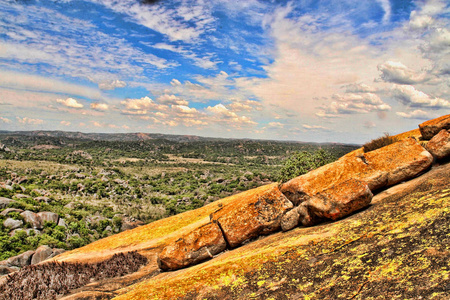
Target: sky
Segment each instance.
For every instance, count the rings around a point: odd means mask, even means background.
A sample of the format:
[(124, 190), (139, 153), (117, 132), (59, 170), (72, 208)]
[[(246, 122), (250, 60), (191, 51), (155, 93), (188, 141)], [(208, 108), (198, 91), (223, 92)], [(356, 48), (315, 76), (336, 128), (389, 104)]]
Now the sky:
[(91, 132), (139, 132), (196, 135), (214, 137), (289, 140), (312, 142), (362, 143), (387, 133), (394, 134), (417, 128), (423, 121), (450, 113), (450, 3), (438, 0), (301, 0), (295, 1), (271, 0), (178, 0), (174, 1), (104, 0), (0, 0), (0, 130), (57, 130)]

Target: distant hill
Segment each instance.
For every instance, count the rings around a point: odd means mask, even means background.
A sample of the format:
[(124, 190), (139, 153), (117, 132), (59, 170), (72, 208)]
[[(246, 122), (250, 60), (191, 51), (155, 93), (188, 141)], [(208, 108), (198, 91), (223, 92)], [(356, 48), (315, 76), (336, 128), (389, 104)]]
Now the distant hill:
[(191, 135), (178, 135), (155, 133), (142, 133), (138, 132), (134, 133), (89, 133), (65, 131), (43, 131), (39, 130), (35, 131), (0, 131), (0, 139), (8, 136), (42, 138), (48, 137), (49, 138), (58, 138), (89, 141), (120, 141), (124, 142), (129, 141), (143, 141), (161, 139), (170, 141), (181, 142), (213, 141), (230, 141), (234, 140), (251, 141), (270, 141), (284, 143), (314, 144), (323, 145), (327, 144), (332, 145), (344, 145), (359, 146), (355, 144), (331, 143), (320, 143), (297, 141), (276, 141), (270, 140), (248, 139), (217, 138)]

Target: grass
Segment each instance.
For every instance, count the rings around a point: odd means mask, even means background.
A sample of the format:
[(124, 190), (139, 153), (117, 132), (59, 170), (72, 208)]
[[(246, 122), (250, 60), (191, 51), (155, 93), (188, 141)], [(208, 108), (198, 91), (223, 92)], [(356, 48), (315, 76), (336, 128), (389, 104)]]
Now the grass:
[(363, 149), (365, 153), (384, 147), (394, 143), (398, 141), (399, 140), (396, 136), (392, 136), (388, 133), (385, 133), (384, 136), (374, 139), (367, 143), (363, 145)]

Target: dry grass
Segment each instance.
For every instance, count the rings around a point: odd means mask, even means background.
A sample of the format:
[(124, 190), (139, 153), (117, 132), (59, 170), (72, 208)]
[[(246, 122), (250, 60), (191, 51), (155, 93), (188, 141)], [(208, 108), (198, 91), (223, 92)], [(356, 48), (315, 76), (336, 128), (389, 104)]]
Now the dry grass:
[(399, 140), (397, 137), (391, 136), (387, 133), (385, 133), (385, 135), (381, 137), (374, 139), (367, 143), (363, 145), (363, 149), (365, 153), (384, 147), (394, 143), (398, 141)]

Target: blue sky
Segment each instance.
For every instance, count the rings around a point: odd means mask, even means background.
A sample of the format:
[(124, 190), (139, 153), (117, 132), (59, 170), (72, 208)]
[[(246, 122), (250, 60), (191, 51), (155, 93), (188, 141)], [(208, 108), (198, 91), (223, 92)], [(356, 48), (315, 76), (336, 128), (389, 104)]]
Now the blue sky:
[(363, 143), (386, 132), (393, 134), (412, 129), (425, 120), (450, 113), (450, 8), (447, 1), (332, 0), (328, 1), (217, 1), (158, 1), (150, 5), (137, 0), (56, 0), (52, 1), (20, 0), (14, 1), (0, 0), (0, 130), (60, 130), (90, 132), (152, 132), (238, 138), (252, 138), (328, 142)]

